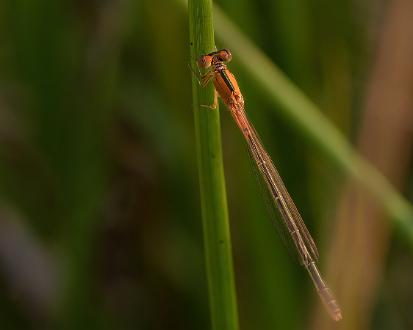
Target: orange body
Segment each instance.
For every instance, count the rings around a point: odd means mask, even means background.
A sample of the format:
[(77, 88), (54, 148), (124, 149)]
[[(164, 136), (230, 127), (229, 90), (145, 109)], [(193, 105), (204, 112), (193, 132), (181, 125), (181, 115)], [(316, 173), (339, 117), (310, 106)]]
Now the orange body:
[[(213, 82), (216, 90), (223, 101), (231, 110), (240, 109), (244, 107), (244, 102), (243, 97), (240, 90), (237, 82), (235, 78), (231, 72), (225, 68), (221, 71), (215, 71), (214, 81)], [(231, 83), (231, 85), (228, 85), (228, 79)]]

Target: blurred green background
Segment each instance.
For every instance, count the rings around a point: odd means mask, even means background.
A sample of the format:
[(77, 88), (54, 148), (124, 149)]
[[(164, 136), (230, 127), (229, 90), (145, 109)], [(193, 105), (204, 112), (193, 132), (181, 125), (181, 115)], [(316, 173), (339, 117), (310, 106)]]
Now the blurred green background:
[[(0, 328), (5, 329), (210, 329), (210, 321), (204, 260), (192, 106), (187, 12), (179, 1), (151, 0), (60, 1), (56, 0), (4, 0), (0, 2)], [(339, 326), (330, 323), (304, 270), (290, 257), (270, 223), (244, 142), (228, 112), (221, 107), (222, 133), (240, 323), (241, 329), (413, 329), (413, 276), (412, 255), (401, 235), (393, 235), (379, 206), (371, 212), (368, 196), (347, 207), (348, 219), (369, 220), (359, 247), (351, 242), (358, 226), (347, 228), (346, 236), (340, 231), (347, 222), (340, 215), (348, 184), (345, 173), (325, 157), (294, 125), (278, 114), (234, 55), (230, 67), (238, 79), (246, 101), (246, 109), (284, 179), (320, 249), (322, 269), (342, 303), (344, 320)], [(240, 28), (323, 112), (356, 147), (408, 196), (412, 197), (412, 169), (410, 161), (413, 66), (413, 10), (409, 0), (380, 1), (320, 0), (221, 0), (216, 2)], [(386, 138), (401, 132), (408, 132), (397, 139)], [(356, 261), (359, 249), (368, 251)], [(217, 48), (227, 47), (217, 37)]]

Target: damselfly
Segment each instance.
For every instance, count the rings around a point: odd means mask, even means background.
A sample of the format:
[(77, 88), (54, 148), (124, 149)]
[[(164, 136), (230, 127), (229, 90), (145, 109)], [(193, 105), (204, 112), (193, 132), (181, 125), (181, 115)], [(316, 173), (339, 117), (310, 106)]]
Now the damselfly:
[(211, 107), (216, 107), (217, 97), (217, 93), (221, 98), (230, 111), (232, 116), (247, 142), (249, 150), (268, 191), (272, 201), (276, 206), (280, 212), (283, 224), (287, 230), (289, 238), (293, 243), (298, 254), (300, 262), (307, 270), (321, 299), (332, 318), (337, 321), (342, 318), (340, 307), (330, 290), (321, 276), (316, 264), (319, 255), (315, 243), (308, 230), (298, 210), (288, 192), (279, 174), (270, 157), (264, 148), (254, 128), (247, 118), (244, 108), (244, 100), (235, 77), (228, 69), (226, 65), (232, 58), (230, 51), (227, 48), (201, 56), (198, 61), (198, 66), (208, 71), (201, 77), (201, 83), (204, 87), (212, 80), (216, 91), (214, 105)]

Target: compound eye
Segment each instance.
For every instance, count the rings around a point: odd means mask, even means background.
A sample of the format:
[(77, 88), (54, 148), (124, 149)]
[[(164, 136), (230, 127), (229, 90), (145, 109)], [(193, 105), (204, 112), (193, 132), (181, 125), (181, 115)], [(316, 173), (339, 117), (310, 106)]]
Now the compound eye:
[(218, 56), (221, 61), (227, 62), (231, 61), (232, 57), (232, 56), (231, 52), (227, 49), (223, 49), (218, 52)]
[(207, 68), (211, 66), (212, 60), (212, 56), (208, 55), (204, 55), (200, 57), (197, 62), (198, 66), (198, 67), (203, 68)]

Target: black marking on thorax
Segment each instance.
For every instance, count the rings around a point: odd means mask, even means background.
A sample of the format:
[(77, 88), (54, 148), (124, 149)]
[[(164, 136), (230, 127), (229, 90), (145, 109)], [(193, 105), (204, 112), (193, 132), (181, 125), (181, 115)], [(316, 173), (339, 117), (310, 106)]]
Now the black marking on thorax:
[(226, 72), (227, 72), (227, 70), (226, 65), (221, 62), (219, 62), (215, 64), (215, 71), (219, 73), (221, 77), (224, 81), (227, 87), (233, 92), (235, 91), (235, 89), (233, 85)]
[(227, 86), (231, 91), (235, 91), (234, 87), (228, 76), (226, 72), (226, 70), (221, 70), (220, 73), (221, 76)]

